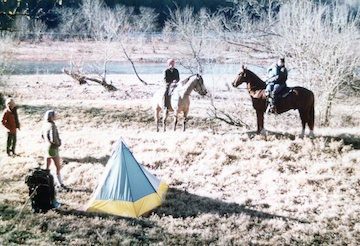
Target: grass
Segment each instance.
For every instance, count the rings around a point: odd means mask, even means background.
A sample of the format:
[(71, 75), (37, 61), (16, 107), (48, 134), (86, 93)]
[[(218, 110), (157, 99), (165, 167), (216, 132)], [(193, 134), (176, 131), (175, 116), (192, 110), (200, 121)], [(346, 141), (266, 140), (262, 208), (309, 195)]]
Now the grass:
[[(216, 100), (217, 105), (239, 113), (252, 129), (234, 128), (210, 119), (207, 113), (209, 102), (207, 98), (192, 97), (189, 122), (187, 132), (173, 131), (156, 133), (152, 118), (151, 95), (160, 85), (156, 84), (145, 87), (135, 87), (140, 92), (126, 96), (136, 82), (134, 77), (128, 76), (129, 84), (125, 84), (122, 79), (114, 79), (115, 86), (122, 89), (115, 93), (103, 93), (102, 87), (90, 86), (86, 89), (60, 76), (25, 76), (25, 87), (15, 86), (23, 77), (15, 76), (7, 83), (19, 106), (19, 115), (22, 127), (18, 134), (18, 157), (7, 158), (5, 151), (0, 153), (0, 244), (5, 245), (11, 244), (46, 245), (50, 243), (61, 245), (178, 245), (240, 245), (249, 244), (272, 245), (336, 245), (340, 244), (357, 245), (360, 241), (360, 197), (360, 176), (359, 131), (358, 127), (360, 117), (353, 111), (337, 111), (335, 122), (344, 120), (343, 128), (315, 128), (316, 139), (300, 139), (296, 136), (300, 131), (300, 121), (295, 111), (276, 117), (267, 115), (265, 124), (269, 132), (267, 138), (254, 134), (255, 124), (255, 115), (246, 92), (237, 90), (218, 90), (213, 93), (222, 93)], [(114, 146), (120, 138), (124, 140), (138, 161), (150, 171), (170, 185), (165, 202), (146, 217), (131, 219), (113, 216), (87, 213), (81, 209), (88, 202)], [(28, 191), (24, 181), (29, 169), (42, 165), (42, 141), (40, 136), (42, 116), (47, 108), (54, 108), (58, 115), (57, 124), (63, 144), (60, 150), (64, 183), (72, 188), (74, 192), (57, 192), (57, 198), (62, 207), (43, 214), (33, 214), (27, 204), (15, 225), (14, 218), (18, 216), (28, 197)], [(57, 91), (52, 98), (42, 91)], [(0, 135), (0, 143), (5, 143), (5, 133)], [(229, 106), (229, 100), (237, 100), (234, 105)], [(348, 115), (352, 115), (350, 122)], [(51, 171), (55, 171), (52, 164)]]

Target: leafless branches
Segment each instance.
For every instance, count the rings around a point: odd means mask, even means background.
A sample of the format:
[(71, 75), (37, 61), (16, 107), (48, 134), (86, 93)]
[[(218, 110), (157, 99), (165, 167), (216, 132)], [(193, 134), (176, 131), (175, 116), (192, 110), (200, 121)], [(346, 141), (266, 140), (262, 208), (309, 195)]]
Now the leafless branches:
[[(204, 51), (209, 43), (209, 37), (215, 38), (215, 33), (213, 30), (214, 27), (219, 20), (215, 14), (211, 14), (207, 9), (201, 9), (199, 13), (195, 13), (193, 8), (187, 7), (182, 10), (178, 8), (174, 11), (170, 10), (170, 18), (165, 24), (164, 33), (169, 32), (176, 35), (178, 39), (184, 41), (186, 44), (187, 50), (185, 55), (190, 56), (197, 67), (197, 72), (202, 74), (203, 70), (202, 60)], [(192, 66), (189, 64), (187, 64), (183, 61), (184, 66), (189, 68), (193, 72)]]
[(99, 63), (96, 73), (102, 77), (101, 81), (106, 81), (107, 69), (107, 65), (120, 53), (114, 53), (110, 48), (119, 43), (119, 48), (124, 56), (131, 64), (134, 71), (140, 82), (147, 84), (138, 74), (130, 53), (128, 51), (128, 41), (134, 32), (143, 32), (152, 31), (155, 26), (157, 15), (152, 9), (146, 8), (140, 8), (140, 14), (136, 15), (134, 12), (134, 8), (118, 5), (113, 9), (108, 8), (102, 0), (83, 0), (83, 1), (78, 11), (74, 12), (73, 10), (65, 9), (62, 14), (63, 20), (62, 31), (71, 34), (75, 32), (80, 32), (83, 38), (90, 38), (99, 43), (99, 47), (103, 47), (103, 59), (97, 63)]
[(74, 80), (78, 81), (80, 85), (89, 83), (89, 81), (97, 83), (101, 85), (106, 89), (109, 91), (115, 91), (118, 89), (110, 83), (106, 82), (104, 78), (102, 76), (100, 79), (96, 78), (81, 74), (79, 71), (70, 71), (66, 69), (63, 69), (63, 72), (68, 75), (72, 77)]
[(348, 6), (335, 3), (331, 5), (317, 4), (301, 1), (294, 1), (282, 6), (278, 18), (278, 22), (274, 29), (278, 32), (278, 36), (270, 41), (274, 52), (291, 57), (292, 62), (299, 68), (300, 77), (306, 85), (315, 91), (317, 95), (323, 125), (330, 125), (331, 109), (336, 96), (340, 92), (353, 81), (356, 70), (360, 65), (360, 56), (354, 50), (354, 45), (359, 43), (356, 39), (359, 35), (359, 14), (354, 14), (349, 10)]
[(213, 98), (211, 98), (211, 106), (209, 109), (208, 115), (209, 117), (214, 119), (219, 120), (233, 126), (240, 127), (245, 127), (248, 129), (251, 127), (239, 118), (234, 115), (224, 111), (217, 108), (214, 103)]

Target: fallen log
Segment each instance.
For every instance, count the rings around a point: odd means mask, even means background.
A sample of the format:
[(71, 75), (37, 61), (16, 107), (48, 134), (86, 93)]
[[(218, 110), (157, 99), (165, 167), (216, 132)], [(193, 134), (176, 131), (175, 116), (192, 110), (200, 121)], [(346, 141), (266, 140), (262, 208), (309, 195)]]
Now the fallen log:
[(103, 78), (99, 79), (86, 76), (76, 72), (70, 71), (64, 68), (63, 71), (63, 72), (71, 77), (75, 80), (79, 82), (80, 85), (84, 84), (88, 84), (89, 81), (95, 82), (101, 85), (107, 89), (109, 91), (116, 91), (117, 89), (116, 87), (111, 84), (107, 83), (105, 79)]

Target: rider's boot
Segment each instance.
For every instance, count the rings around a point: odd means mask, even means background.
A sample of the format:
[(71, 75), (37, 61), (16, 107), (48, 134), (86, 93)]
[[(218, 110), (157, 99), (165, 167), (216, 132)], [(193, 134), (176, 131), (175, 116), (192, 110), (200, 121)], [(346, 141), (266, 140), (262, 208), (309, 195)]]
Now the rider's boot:
[(271, 112), (275, 114), (277, 114), (276, 105), (276, 97), (274, 97), (272, 101), (272, 105)]
[(266, 114), (271, 113), (273, 112), (274, 106), (273, 98), (269, 97), (268, 100), (269, 104), (268, 102), (268, 106), (266, 110)]

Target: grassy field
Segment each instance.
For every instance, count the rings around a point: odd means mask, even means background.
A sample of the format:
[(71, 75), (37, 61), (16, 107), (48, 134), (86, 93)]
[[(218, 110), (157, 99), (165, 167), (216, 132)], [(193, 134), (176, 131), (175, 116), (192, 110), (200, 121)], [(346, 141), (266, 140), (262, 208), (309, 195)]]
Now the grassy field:
[[(111, 78), (118, 91), (108, 93), (99, 85), (78, 85), (65, 75), (30, 75), (26, 76), (11, 76), (0, 90), (12, 95), (17, 103), (22, 128), (18, 133), (17, 157), (7, 157), (5, 151), (0, 152), (0, 245), (20, 244), (29, 245), (142, 245), (146, 244), (165, 245), (242, 245), (246, 244), (275, 245), (358, 245), (360, 241), (360, 128), (360, 105), (351, 98), (344, 104), (335, 107), (331, 127), (320, 128), (317, 121), (315, 129), (316, 139), (297, 139), (301, 126), (298, 114), (295, 110), (278, 116), (267, 115), (264, 123), (269, 135), (265, 138), (254, 133), (257, 123), (246, 88), (236, 89), (226, 87), (234, 75), (225, 76), (219, 75), (204, 76), (206, 85), (214, 97), (217, 107), (235, 112), (250, 128), (236, 128), (215, 120), (209, 116), (210, 102), (209, 96), (202, 98), (194, 92), (191, 97), (190, 117), (187, 132), (156, 132), (151, 107), (151, 96), (161, 85), (161, 75), (143, 75), (151, 84), (145, 87), (132, 75), (119, 75)], [(151, 172), (170, 185), (165, 202), (146, 217), (135, 219), (85, 213), (83, 209), (96, 185), (112, 150), (119, 139), (123, 139), (138, 161)], [(63, 144), (61, 150), (63, 182), (72, 188), (73, 192), (58, 192), (57, 197), (62, 206), (45, 214), (33, 214), (27, 202), (28, 192), (24, 179), (30, 168), (42, 166), (41, 126), (43, 112), (52, 107), (58, 114), (57, 124)], [(2, 130), (0, 142), (4, 147), (6, 134)], [(53, 164), (50, 171), (55, 172)]]

